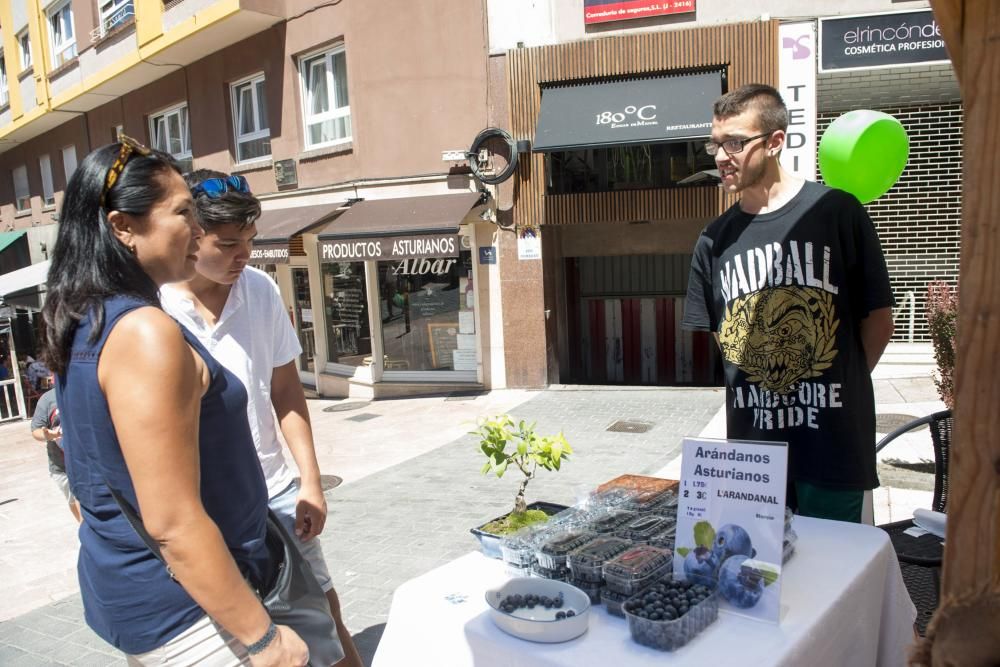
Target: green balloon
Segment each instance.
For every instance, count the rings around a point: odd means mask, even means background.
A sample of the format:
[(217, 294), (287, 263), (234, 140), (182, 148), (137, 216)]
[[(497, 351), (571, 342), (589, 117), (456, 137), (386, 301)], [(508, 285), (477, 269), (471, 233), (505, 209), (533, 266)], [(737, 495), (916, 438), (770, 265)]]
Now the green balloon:
[(830, 186), (844, 190), (854, 195), (863, 203), (873, 201), (887, 192), (899, 178), (908, 160), (909, 142), (905, 129), (897, 119), (887, 114), (871, 110), (855, 110), (842, 115), (833, 121), (821, 139), (818, 152), (820, 170), (824, 181)]

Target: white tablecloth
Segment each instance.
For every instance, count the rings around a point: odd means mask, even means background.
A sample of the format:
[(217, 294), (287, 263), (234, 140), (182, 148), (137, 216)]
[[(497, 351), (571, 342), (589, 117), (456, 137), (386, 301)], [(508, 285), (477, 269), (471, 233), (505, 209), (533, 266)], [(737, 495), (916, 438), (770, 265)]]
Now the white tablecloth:
[(717, 621), (683, 648), (669, 655), (632, 642), (626, 620), (609, 615), (602, 604), (592, 607), (589, 630), (583, 636), (562, 644), (537, 644), (509, 636), (493, 624), (483, 595), (507, 579), (502, 563), (473, 552), (401, 585), (394, 594), (388, 620), (372, 667), (400, 667), (409, 665), (455, 667), (581, 666), (585, 665), (620, 666), (662, 665), (665, 661), (695, 665), (870, 666), (894, 667), (905, 664), (905, 653), (913, 638), (913, 623), (916, 613), (904, 586), (899, 567), (886, 532), (870, 526), (796, 517), (793, 526), (799, 536), (795, 554), (784, 569), (780, 623), (776, 625), (721, 612)]

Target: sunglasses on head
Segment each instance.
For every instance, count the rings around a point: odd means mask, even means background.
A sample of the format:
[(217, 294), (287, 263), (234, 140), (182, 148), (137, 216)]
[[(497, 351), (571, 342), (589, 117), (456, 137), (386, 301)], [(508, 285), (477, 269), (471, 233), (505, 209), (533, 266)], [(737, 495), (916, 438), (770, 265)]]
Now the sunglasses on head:
[(117, 181), (131, 156), (135, 153), (145, 157), (151, 155), (152, 150), (127, 135), (119, 134), (119, 140), (120, 146), (119, 153), (115, 161), (107, 173), (104, 186), (100, 198), (100, 207), (104, 207), (107, 194)]
[(238, 192), (248, 194), (252, 193), (245, 177), (238, 175), (231, 175), (224, 178), (213, 178), (204, 180), (191, 188), (192, 195), (196, 197), (202, 194), (214, 199), (223, 195), (228, 191)]

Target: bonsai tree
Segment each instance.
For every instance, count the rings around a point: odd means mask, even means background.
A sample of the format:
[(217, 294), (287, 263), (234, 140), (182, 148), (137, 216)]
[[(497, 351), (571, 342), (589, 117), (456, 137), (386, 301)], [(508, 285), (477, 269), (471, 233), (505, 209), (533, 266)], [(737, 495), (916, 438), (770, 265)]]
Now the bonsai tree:
[(954, 409), (954, 376), (956, 355), (955, 344), (956, 328), (958, 312), (958, 287), (953, 288), (944, 281), (933, 281), (928, 285), (927, 302), (927, 318), (930, 335), (933, 344), (938, 373), (935, 383), (942, 400), (948, 408)]
[(535, 424), (522, 420), (516, 424), (509, 415), (504, 414), (491, 418), (480, 419), (477, 430), (470, 433), (479, 436), (481, 450), (487, 459), (480, 470), (484, 475), (493, 472), (500, 479), (510, 467), (516, 468), (523, 476), (515, 498), (513, 511), (504, 519), (484, 526), (483, 530), (496, 534), (504, 534), (530, 524), (546, 520), (548, 516), (540, 510), (527, 511), (525, 500), (525, 491), (528, 484), (534, 477), (539, 466), (547, 470), (559, 470), (563, 461), (568, 459), (573, 450), (561, 432), (557, 435), (541, 436), (535, 432)]

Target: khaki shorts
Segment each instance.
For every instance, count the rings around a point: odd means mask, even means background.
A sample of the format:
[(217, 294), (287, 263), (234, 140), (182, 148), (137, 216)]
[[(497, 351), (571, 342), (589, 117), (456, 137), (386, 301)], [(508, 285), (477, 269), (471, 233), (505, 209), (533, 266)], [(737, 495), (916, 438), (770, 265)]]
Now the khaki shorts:
[(71, 491), (67, 475), (65, 472), (56, 472), (50, 470), (50, 476), (60, 489), (69, 505), (73, 505), (76, 500)]
[(206, 615), (192, 626), (165, 644), (149, 652), (135, 655), (127, 655), (127, 664), (136, 667), (186, 666), (213, 667), (233, 667), (251, 664), (245, 646)]

